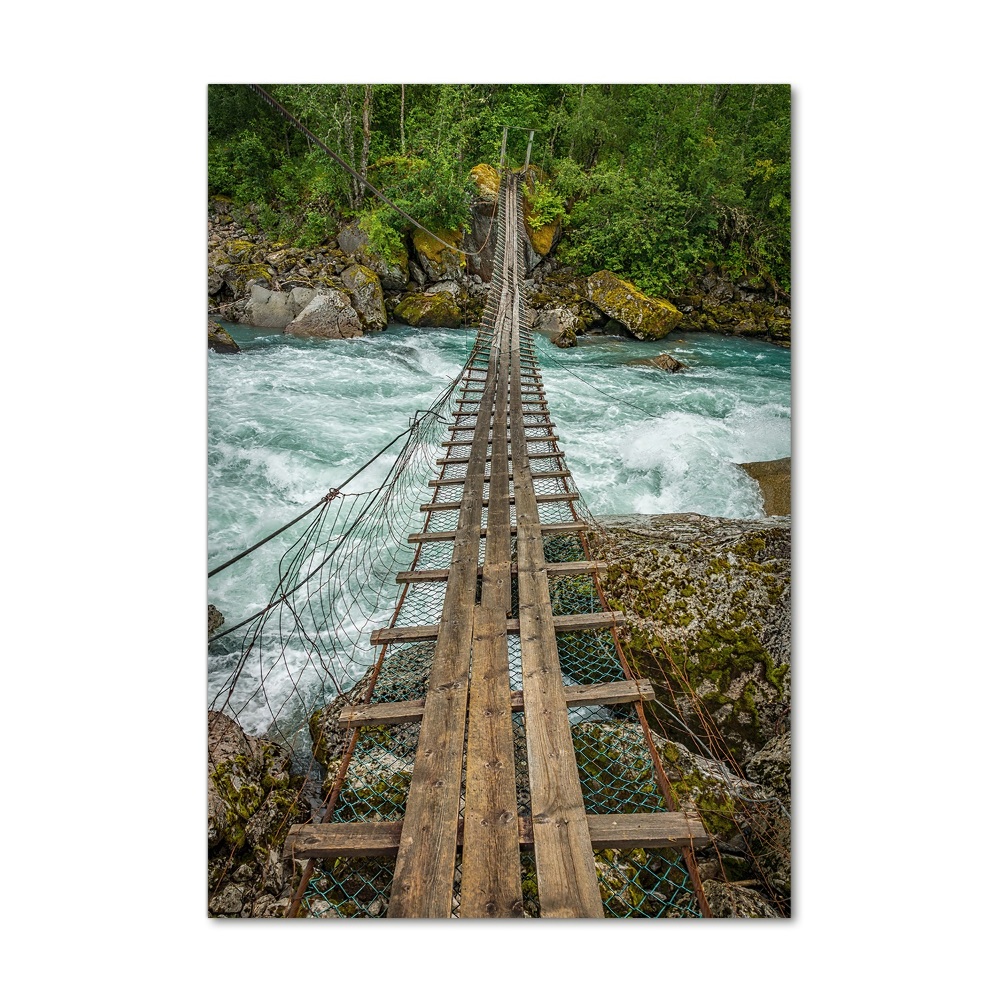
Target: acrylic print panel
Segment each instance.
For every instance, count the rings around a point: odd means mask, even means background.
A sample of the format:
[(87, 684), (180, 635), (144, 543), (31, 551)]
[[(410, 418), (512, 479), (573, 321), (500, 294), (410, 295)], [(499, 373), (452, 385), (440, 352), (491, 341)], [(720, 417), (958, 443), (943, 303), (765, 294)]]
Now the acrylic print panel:
[(308, 85), (208, 87), (208, 910), (211, 917), (790, 917), (790, 88), (776, 85)]

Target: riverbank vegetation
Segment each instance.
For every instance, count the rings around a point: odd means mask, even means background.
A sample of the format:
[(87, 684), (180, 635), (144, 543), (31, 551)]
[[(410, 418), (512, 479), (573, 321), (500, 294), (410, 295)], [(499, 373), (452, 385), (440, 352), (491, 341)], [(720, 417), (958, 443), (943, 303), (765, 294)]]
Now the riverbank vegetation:
[[(264, 85), (324, 142), (410, 214), (434, 231), (468, 229), (476, 187), (468, 172), (476, 163), (499, 163), (504, 125), (509, 126), (506, 157), (515, 166), (524, 164), (531, 129), (535, 129), (530, 159), (545, 172), (532, 191), (532, 225), (560, 221), (562, 234), (555, 256), (585, 274), (608, 268), (652, 295), (676, 295), (711, 264), (735, 281), (749, 275), (790, 291), (790, 88), (780, 85)], [(358, 218), (372, 245), (388, 255), (402, 244), (405, 223), (249, 89), (239, 85), (211, 85), (208, 96), (208, 181), (210, 194), (232, 198), (234, 212), (272, 238), (310, 248), (332, 239), (345, 218)]]

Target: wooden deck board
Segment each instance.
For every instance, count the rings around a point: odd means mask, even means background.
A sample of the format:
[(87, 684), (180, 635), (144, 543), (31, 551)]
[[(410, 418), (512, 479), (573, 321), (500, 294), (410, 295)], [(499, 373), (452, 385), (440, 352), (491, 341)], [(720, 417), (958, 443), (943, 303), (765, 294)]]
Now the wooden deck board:
[[(573, 707), (627, 703), (643, 700), (651, 700), (656, 696), (650, 680), (642, 679), (637, 681), (630, 680), (581, 685), (564, 686), (563, 691), (567, 707)], [(350, 728), (377, 725), (407, 724), (418, 721), (423, 717), (424, 699), (400, 702), (387, 702), (345, 707), (338, 718), (338, 724)], [(512, 689), (509, 693), (509, 710), (515, 712), (524, 710), (523, 691)]]
[[(545, 917), (603, 917), (603, 907), (563, 690), (537, 504), (535, 498), (522, 416), (519, 345), (515, 336), (512, 365), (511, 398), (512, 427), (519, 427), (511, 446), (517, 518), (517, 546), (520, 634), (529, 778), (540, 913)], [(520, 316), (519, 301), (514, 306)]]
[[(551, 616), (554, 633), (562, 633), (591, 630), (624, 624), (624, 616), (622, 612), (612, 611), (586, 614)], [(371, 634), (370, 641), (371, 646), (393, 643), (430, 641), (440, 638), (440, 624), (392, 627), (374, 630)], [(518, 634), (522, 632), (522, 619), (520, 617), (506, 620), (507, 633)], [(519, 580), (523, 569), (519, 567)]]
[[(506, 486), (490, 488), (487, 516), (487, 539), (482, 576), (481, 601), (475, 611), (468, 720), (464, 839), (461, 884), (461, 913), (463, 917), (523, 917), (512, 725), (510, 702), (507, 619), (511, 604), (510, 498)], [(500, 328), (497, 402), (494, 426), (506, 424), (506, 387), (509, 376), (510, 320)]]
[[(603, 574), (607, 572), (608, 563), (597, 561), (570, 561), (572, 562), (546, 563), (545, 568), (546, 572), (550, 577), (555, 576), (586, 575), (594, 573)], [(447, 580), (449, 573), (449, 568), (437, 569), (402, 571), (396, 574), (396, 582), (400, 584), (405, 583), (435, 582)], [(517, 567), (512, 565), (512, 573), (516, 575)]]
[[(671, 849), (698, 848), (710, 844), (711, 840), (699, 818), (694, 813), (676, 812), (587, 815), (586, 819), (592, 846), (595, 851), (611, 848), (624, 849)], [(391, 856), (397, 853), (403, 824), (399, 820), (363, 823), (297, 824), (291, 826), (284, 850), (285, 858), (310, 858), (325, 859), (343, 857)], [(529, 849), (534, 846), (534, 826), (530, 819), (522, 817), (517, 821), (518, 847)], [(464, 847), (465, 833), (464, 824), (460, 823), (457, 838), (458, 846)]]
[[(482, 488), (490, 425), (490, 415), (483, 409), (477, 421), (472, 448), (473, 459), (468, 472), (434, 656), (428, 678), (424, 712), (403, 823), (388, 909), (388, 917), (449, 917), (452, 909), (468, 696), (469, 663), (478, 572)], [(496, 351), (492, 351), (486, 379), (493, 383), (496, 378)]]

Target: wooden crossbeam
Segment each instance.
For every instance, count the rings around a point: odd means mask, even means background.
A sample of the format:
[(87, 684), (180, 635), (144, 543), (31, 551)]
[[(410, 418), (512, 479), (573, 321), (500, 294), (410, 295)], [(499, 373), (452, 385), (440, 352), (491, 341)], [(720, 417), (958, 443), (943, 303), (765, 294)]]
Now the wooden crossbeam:
[[(548, 502), (562, 502), (580, 500), (580, 494), (573, 492), (539, 495), (535, 498), (541, 503)], [(460, 509), (461, 504), (457, 502), (424, 503), (419, 508), (421, 512), (430, 512)], [(488, 500), (483, 500), (483, 507), (488, 506)]]
[[(541, 534), (563, 534), (578, 531), (587, 530), (590, 526), (587, 522), (579, 521), (559, 522), (541, 524), (540, 529)], [(439, 532), (419, 532), (410, 534), (407, 539), (408, 543), (413, 544), (428, 542), (450, 541), (456, 538), (456, 531), (441, 531)], [(510, 535), (517, 534), (517, 527), (508, 523)], [(487, 529), (481, 527), (480, 532), (482, 537), (486, 537)], [(557, 493), (549, 495), (562, 499)]]
[[(624, 624), (624, 616), (622, 612), (613, 611), (587, 614), (552, 616), (554, 631), (560, 633), (590, 630)], [(374, 630), (371, 634), (370, 644), (374, 646), (391, 643), (433, 641), (438, 638), (439, 625), (401, 626)], [(521, 618), (507, 619), (507, 632), (511, 634), (519, 634), (522, 627)]]
[[(451, 439), (440, 442), (438, 446), (449, 448), (467, 446), (471, 445), (471, 439), (465, 440), (459, 440)], [(537, 436), (530, 436), (527, 440), (535, 442), (552, 442), (560, 440), (559, 435), (539, 435)], [(504, 439), (508, 444), (511, 440), (508, 434)], [(491, 445), (494, 441), (492, 434), (489, 439)], [(438, 460), (438, 464), (442, 464), (442, 460)]]
[[(458, 431), (469, 431), (473, 429), (473, 425), (463, 424), (454, 424), (446, 426), (446, 430), (451, 432)], [(555, 423), (542, 421), (525, 425), (528, 429), (533, 429), (546, 427), (551, 428), (556, 427)], [(464, 416), (475, 416), (475, 413), (469, 413)]]
[[(568, 470), (531, 470), (531, 476), (534, 479), (549, 478), (569, 478), (573, 474)], [(462, 478), (442, 478), (429, 481), (429, 486), (463, 485), (466, 481), (464, 477)], [(490, 482), (493, 477), (490, 475), (484, 476), (484, 481)], [(507, 473), (507, 480), (513, 479), (513, 473)], [(546, 457), (542, 456), (529, 455), (530, 459)]]
[[(581, 685), (564, 686), (563, 692), (567, 707), (581, 707), (612, 704), (621, 704), (655, 699), (655, 693), (651, 682), (645, 678), (637, 681), (628, 680)], [(424, 699), (410, 701), (375, 703), (366, 705), (348, 706), (342, 710), (338, 720), (340, 725), (351, 728), (373, 725), (411, 724), (423, 718)], [(523, 690), (509, 691), (510, 711), (515, 712), (524, 711)]]
[[(557, 576), (586, 575), (596, 573), (603, 574), (607, 572), (607, 563), (595, 561), (574, 561), (576, 562), (546, 563), (545, 570), (550, 577)], [(397, 584), (410, 583), (447, 581), (450, 570), (446, 568), (436, 569), (401, 571), (396, 576)], [(518, 568), (512, 565), (512, 572), (515, 576)]]
[[(664, 812), (660, 813), (587, 814), (586, 821), (593, 850), (618, 849), (626, 850), (642, 848), (647, 850), (697, 848), (706, 846), (712, 842), (697, 814), (688, 812)], [(400, 821), (360, 823), (296, 824), (291, 826), (284, 847), (284, 856), (289, 859), (388, 856), (394, 856), (398, 849), (402, 825)], [(520, 848), (534, 848), (534, 826), (528, 817), (518, 817), (518, 840)], [(464, 824), (459, 823), (458, 846), (464, 847), (465, 837)]]

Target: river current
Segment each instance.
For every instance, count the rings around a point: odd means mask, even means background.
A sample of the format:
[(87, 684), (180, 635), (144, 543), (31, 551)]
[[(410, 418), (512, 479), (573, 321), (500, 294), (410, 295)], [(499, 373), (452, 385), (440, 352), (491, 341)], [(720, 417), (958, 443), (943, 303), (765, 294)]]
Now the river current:
[[(576, 349), (559, 350), (535, 334), (551, 415), (576, 484), (593, 514), (692, 512), (725, 517), (763, 517), (760, 490), (736, 463), (777, 459), (791, 454), (791, 352), (763, 342), (711, 334), (679, 334), (655, 344), (610, 337), (582, 338)], [(296, 339), (275, 331), (224, 323), (241, 348), (241, 354), (208, 354), (208, 562), (212, 568), (288, 521), (348, 477), (403, 430), (416, 410), (428, 407), (461, 368), (474, 340), (474, 330), (421, 330), (400, 326), (352, 340)], [(279, 538), (210, 580), (208, 598), (232, 625), (265, 604), (276, 579), (275, 564), (291, 538)], [(396, 456), (393, 448), (351, 484), (350, 491), (371, 489), (381, 483)], [(689, 367), (677, 373), (624, 364), (665, 351)], [(233, 654), (210, 656), (209, 686)]]

